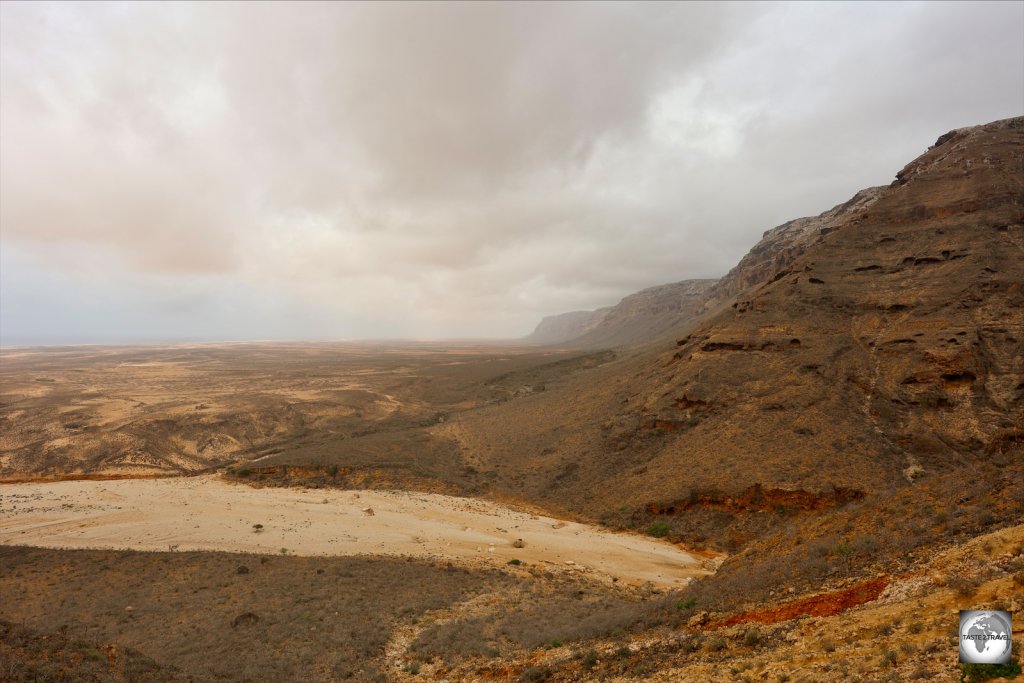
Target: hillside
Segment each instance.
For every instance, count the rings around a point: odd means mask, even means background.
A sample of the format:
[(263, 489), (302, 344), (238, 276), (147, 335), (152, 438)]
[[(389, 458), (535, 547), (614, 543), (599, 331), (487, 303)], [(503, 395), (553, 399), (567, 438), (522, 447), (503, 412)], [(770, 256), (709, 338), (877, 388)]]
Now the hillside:
[[(829, 510), (854, 500), (867, 511), (906, 489), (952, 507), (984, 506), (1012, 487), (1024, 440), (1024, 163), (1024, 119), (1017, 118), (951, 132), (898, 173), (896, 182), (835, 213), (827, 230), (802, 231), (802, 245), (769, 276), (766, 283), (743, 290), (732, 305), (699, 323), (688, 336), (651, 351), (635, 351), (540, 395), (462, 415), (444, 428), (500, 482), (524, 497), (625, 525), (666, 518), (680, 540), (739, 548), (778, 524), (793, 524), (785, 510)], [(1014, 497), (991, 507), (987, 522), (1021, 512)], [(979, 492), (965, 493), (964, 478), (977, 482)]]

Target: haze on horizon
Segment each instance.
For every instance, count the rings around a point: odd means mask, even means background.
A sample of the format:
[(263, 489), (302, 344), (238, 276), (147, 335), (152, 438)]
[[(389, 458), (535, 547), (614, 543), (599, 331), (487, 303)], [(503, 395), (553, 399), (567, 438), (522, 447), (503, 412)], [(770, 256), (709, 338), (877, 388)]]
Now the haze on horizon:
[(604, 306), (644, 287), (690, 278), (722, 276), (769, 228), (787, 220), (824, 211), (866, 186), (883, 184), (945, 131), (1024, 113), (1024, 2), (755, 4), (481, 3), (69, 3), (5, 2), (0, 5), (0, 343), (9, 344), (271, 339), (521, 337), (547, 314)]

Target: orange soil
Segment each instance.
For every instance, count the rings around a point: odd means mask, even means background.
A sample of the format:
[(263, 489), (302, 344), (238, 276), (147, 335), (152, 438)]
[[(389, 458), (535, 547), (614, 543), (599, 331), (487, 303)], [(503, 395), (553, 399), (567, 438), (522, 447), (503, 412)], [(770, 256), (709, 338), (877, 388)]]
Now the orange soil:
[(889, 577), (881, 577), (857, 584), (849, 588), (797, 600), (769, 609), (738, 613), (722, 621), (709, 625), (709, 629), (751, 622), (770, 624), (789, 620), (802, 616), (831, 616), (857, 606), (877, 599), (889, 582)]

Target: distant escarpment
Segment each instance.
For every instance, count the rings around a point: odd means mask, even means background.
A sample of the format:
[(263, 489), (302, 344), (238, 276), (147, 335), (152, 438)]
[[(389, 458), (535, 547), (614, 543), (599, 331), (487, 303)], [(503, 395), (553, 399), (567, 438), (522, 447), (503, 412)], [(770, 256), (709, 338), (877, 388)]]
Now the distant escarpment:
[(579, 337), (599, 325), (611, 308), (606, 307), (591, 311), (576, 311), (544, 317), (531, 334), (526, 339), (527, 341), (542, 344), (559, 344)]
[(711, 313), (746, 290), (766, 284), (778, 273), (784, 270), (811, 246), (849, 218), (864, 211), (876, 202), (886, 187), (874, 187), (859, 191), (849, 200), (817, 216), (798, 218), (766, 231), (761, 239), (726, 276), (720, 279), (695, 279), (652, 287), (625, 297), (616, 306), (589, 311), (578, 311), (544, 318), (527, 341), (544, 344), (563, 344), (583, 348), (597, 348), (648, 342), (677, 330)]
[(564, 343), (581, 348), (603, 348), (644, 342), (665, 334), (693, 319), (704, 310), (708, 294), (717, 279), (692, 279), (645, 289), (624, 298), (615, 306), (590, 312), (576, 312), (545, 318), (527, 340), (534, 342), (553, 344)]

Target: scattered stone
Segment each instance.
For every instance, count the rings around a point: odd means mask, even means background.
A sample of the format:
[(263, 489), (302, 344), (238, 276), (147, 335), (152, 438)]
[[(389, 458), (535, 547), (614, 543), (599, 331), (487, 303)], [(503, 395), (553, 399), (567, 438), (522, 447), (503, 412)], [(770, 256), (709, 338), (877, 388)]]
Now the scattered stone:
[(708, 622), (709, 616), (706, 611), (700, 611), (688, 620), (687, 625), (691, 627), (699, 626)]
[(374, 516), (374, 511), (372, 507), (369, 507), (362, 510), (363, 513), (368, 516)]
[(514, 548), (523, 548), (525, 547), (525, 543), (522, 538), (518, 538), (512, 544)]
[(246, 566), (244, 565), (240, 565), (236, 570), (236, 574), (242, 575), (250, 573), (250, 569)]
[(243, 626), (248, 626), (256, 624), (259, 620), (259, 616), (252, 612), (245, 612), (236, 616), (231, 623), (232, 628), (237, 628)]

